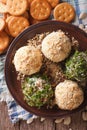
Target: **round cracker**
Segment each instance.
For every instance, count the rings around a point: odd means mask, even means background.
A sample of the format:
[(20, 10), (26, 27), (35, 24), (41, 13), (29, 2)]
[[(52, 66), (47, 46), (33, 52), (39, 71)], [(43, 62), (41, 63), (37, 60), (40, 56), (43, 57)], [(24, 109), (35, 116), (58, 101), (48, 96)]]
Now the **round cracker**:
[(28, 19), (29, 19), (29, 15), (28, 11), (25, 11), (23, 15), (22, 16)]
[(6, 22), (6, 19), (10, 16), (11, 16), (9, 13), (5, 13), (3, 14), (3, 18)]
[(50, 4), (52, 8), (56, 7), (59, 2), (59, 0), (47, 0)]
[(30, 6), (30, 4), (31, 4), (33, 0), (28, 0), (28, 6)]
[(6, 21), (7, 25), (12, 17), (13, 18), (14, 17), (10, 15), (10, 16), (7, 17)]
[(15, 37), (19, 34), (26, 28), (30, 25), (28, 20), (25, 18), (21, 16), (21, 17), (12, 16), (8, 23), (8, 28), (11, 35), (11, 36)]
[(8, 0), (0, 0), (0, 2), (4, 3), (5, 5), (7, 1)]
[(0, 18), (0, 31), (4, 30), (5, 26), (5, 22), (3, 18)]
[(32, 16), (30, 16), (30, 24), (33, 25), (31, 24), (36, 24), (42, 22), (39, 20), (35, 20), (37, 19), (32, 18)]
[(30, 13), (33, 18), (38, 20), (42, 20), (47, 19), (50, 15), (51, 11), (51, 7), (49, 3), (45, 0), (33, 0), (30, 5)]
[(0, 54), (4, 52), (7, 48), (9, 45), (9, 37), (6, 32), (2, 31), (1, 33), (0, 31)]
[(8, 35), (11, 35), (8, 28), (8, 24), (10, 20), (13, 16), (9, 15), (8, 15), (5, 21), (6, 21), (6, 23), (5, 30)]
[(28, 3), (31, 4), (33, 0), (28, 0)]
[(54, 13), (53, 14), (55, 19), (59, 21), (63, 21), (68, 23), (69, 22), (70, 22), (74, 19), (75, 15), (75, 11), (72, 5), (71, 5), (66, 2), (59, 4), (54, 8)]
[(28, 10), (30, 10), (30, 4), (31, 4), (33, 0), (28, 0)]
[(23, 14), (26, 10), (28, 5), (27, 0), (7, 0), (8, 11), (11, 15), (18, 16)]
[(7, 13), (8, 11), (7, 5), (6, 5), (1, 2), (0, 3), (0, 13)]
[(6, 23), (5, 32), (10, 36), (11, 36), (8, 28), (8, 25)]

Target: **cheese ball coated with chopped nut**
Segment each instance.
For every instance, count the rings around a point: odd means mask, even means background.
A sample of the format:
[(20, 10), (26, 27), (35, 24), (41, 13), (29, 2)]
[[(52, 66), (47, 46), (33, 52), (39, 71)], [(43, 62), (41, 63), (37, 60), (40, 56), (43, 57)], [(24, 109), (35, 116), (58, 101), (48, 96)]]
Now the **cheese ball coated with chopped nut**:
[(42, 51), (45, 56), (45, 57), (54, 62), (58, 62), (62, 61), (67, 57), (68, 57), (69, 54), (71, 50), (71, 44), (70, 40), (65, 34), (63, 31), (60, 30), (56, 32), (53, 32), (49, 34), (43, 39), (42, 44)]
[(40, 50), (35, 48), (36, 47), (30, 46), (24, 46), (20, 48), (16, 51), (13, 61), (15, 66), (16, 71), (17, 71), (22, 74), (25, 75), (30, 75), (35, 73), (39, 71), (42, 65), (42, 55)]
[(67, 110), (72, 110), (80, 106), (82, 103), (84, 99), (84, 95), (82, 90), (78, 85), (76, 82), (69, 80), (65, 80), (65, 81), (60, 83), (56, 86), (55, 93), (55, 99), (56, 103), (60, 109)]

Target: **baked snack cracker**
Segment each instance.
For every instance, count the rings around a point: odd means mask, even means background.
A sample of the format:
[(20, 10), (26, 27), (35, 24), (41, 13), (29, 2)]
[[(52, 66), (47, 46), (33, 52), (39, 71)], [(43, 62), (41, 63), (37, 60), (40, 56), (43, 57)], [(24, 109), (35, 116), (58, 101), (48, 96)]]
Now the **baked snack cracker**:
[(56, 7), (59, 2), (59, 0), (47, 0), (50, 4), (53, 9), (55, 7), (55, 5)]
[(7, 24), (6, 23), (5, 32), (10, 36), (11, 36), (9, 31), (8, 28)]
[(28, 8), (29, 6), (28, 10), (30, 7), (30, 5), (33, 0), (28, 0)]
[(5, 27), (5, 22), (3, 18), (0, 18), (0, 31), (2, 31)]
[(0, 0), (0, 2), (4, 3), (5, 5), (7, 1), (8, 0)]
[(1, 54), (6, 50), (9, 45), (9, 37), (6, 32), (2, 31), (1, 33), (0, 31), (0, 54)]
[(54, 13), (53, 14), (55, 19), (59, 21), (63, 21), (68, 23), (69, 22), (73, 20), (75, 16), (75, 12), (73, 6), (72, 6), (66, 2), (59, 4), (54, 8)]
[(8, 25), (8, 29), (11, 35), (11, 36), (15, 37), (19, 34), (26, 28), (30, 25), (28, 20), (24, 17), (20, 16), (21, 17), (11, 16), (11, 18), (9, 20)]
[(28, 5), (27, 0), (7, 0), (7, 3), (8, 11), (11, 15), (18, 16), (23, 14), (26, 10)]
[(30, 19), (30, 23), (31, 25), (36, 24), (42, 22), (39, 20), (37, 20), (33, 18), (32, 17), (31, 15), (29, 21)]
[[(4, 13), (3, 16), (4, 20), (7, 21), (8, 17), (11, 16), (12, 16), (12, 15), (8, 13)], [(29, 19), (29, 15), (28, 11), (25, 11), (21, 16), (25, 17), (25, 18)]]
[(47, 19), (50, 15), (51, 11), (51, 7), (49, 3), (45, 0), (33, 0), (30, 5), (30, 13), (33, 18), (38, 20), (42, 20)]
[(0, 3), (0, 13), (7, 13), (8, 11), (7, 5), (6, 5), (1, 2)]
[(5, 30), (8, 35), (11, 35), (8, 28), (8, 24), (10, 20), (13, 16), (9, 15), (8, 14), (5, 20), (6, 22)]
[(28, 11), (25, 11), (23, 15), (22, 16), (28, 19), (29, 19), (29, 15)]
[(10, 16), (11, 16), (9, 13), (5, 13), (3, 14), (3, 18), (6, 22), (6, 19)]
[(14, 17), (10, 15), (10, 17), (9, 15), (6, 19), (6, 23), (8, 24), (11, 18), (12, 18)]
[(28, 0), (28, 4), (30, 5), (31, 4), (33, 0)]

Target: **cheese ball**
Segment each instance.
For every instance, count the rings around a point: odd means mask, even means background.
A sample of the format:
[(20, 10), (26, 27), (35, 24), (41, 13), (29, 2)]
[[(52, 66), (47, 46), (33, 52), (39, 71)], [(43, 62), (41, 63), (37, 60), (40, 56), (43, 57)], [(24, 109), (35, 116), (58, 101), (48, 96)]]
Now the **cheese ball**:
[(67, 57), (68, 57), (69, 54), (71, 50), (71, 43), (69, 37), (68, 39), (68, 35), (67, 37), (64, 32), (60, 30), (56, 32), (53, 32), (49, 34), (43, 39), (42, 44), (42, 53), (43, 53), (45, 57), (54, 62), (58, 62), (62, 61)]
[(50, 100), (52, 100), (53, 96), (53, 90), (50, 83), (49, 82), (48, 78), (46, 77), (48, 76), (43, 75), (45, 76), (36, 75), (34, 75), (30, 77), (26, 77), (24, 80), (22, 84), (22, 89), (24, 96), (25, 101), (27, 102), (29, 106), (34, 106), (38, 108), (39, 108), (44, 105), (49, 105)]
[(42, 65), (42, 55), (40, 50), (32, 46), (24, 46), (20, 48), (16, 51), (13, 61), (16, 71), (17, 71), (22, 74), (25, 75), (31, 75), (39, 71)]
[(56, 86), (55, 93), (55, 99), (56, 103), (60, 109), (67, 110), (72, 110), (80, 106), (82, 103), (84, 99), (84, 95), (82, 90), (78, 85), (76, 82), (69, 80), (65, 80), (65, 81), (60, 83)]

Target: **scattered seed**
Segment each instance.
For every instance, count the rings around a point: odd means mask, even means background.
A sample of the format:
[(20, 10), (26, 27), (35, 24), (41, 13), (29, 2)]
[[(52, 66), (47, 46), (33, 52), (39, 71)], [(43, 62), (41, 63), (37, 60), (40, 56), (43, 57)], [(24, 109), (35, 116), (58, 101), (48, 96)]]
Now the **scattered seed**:
[(84, 30), (87, 34), (87, 28), (84, 28)]
[(45, 119), (46, 118), (41, 117), (40, 121), (43, 122)]
[(27, 120), (27, 124), (31, 124), (32, 123), (34, 119), (32, 118), (31, 118)]
[(85, 121), (87, 121), (87, 112), (85, 111), (83, 112), (82, 113), (82, 119)]
[(87, 24), (86, 23), (85, 28), (87, 28)]
[(69, 125), (71, 122), (71, 117), (68, 117), (64, 118), (64, 125)]
[(83, 24), (79, 24), (79, 27), (80, 29), (84, 29), (84, 25)]
[(60, 119), (56, 119), (55, 122), (56, 123), (60, 123), (65, 119), (63, 118), (58, 118)]
[(79, 19), (85, 19), (87, 17), (87, 13), (83, 12), (81, 14), (80, 12)]
[(72, 130), (72, 128), (69, 128), (69, 130)]
[(82, 24), (79, 24), (79, 28), (86, 32), (87, 34), (87, 26)]

